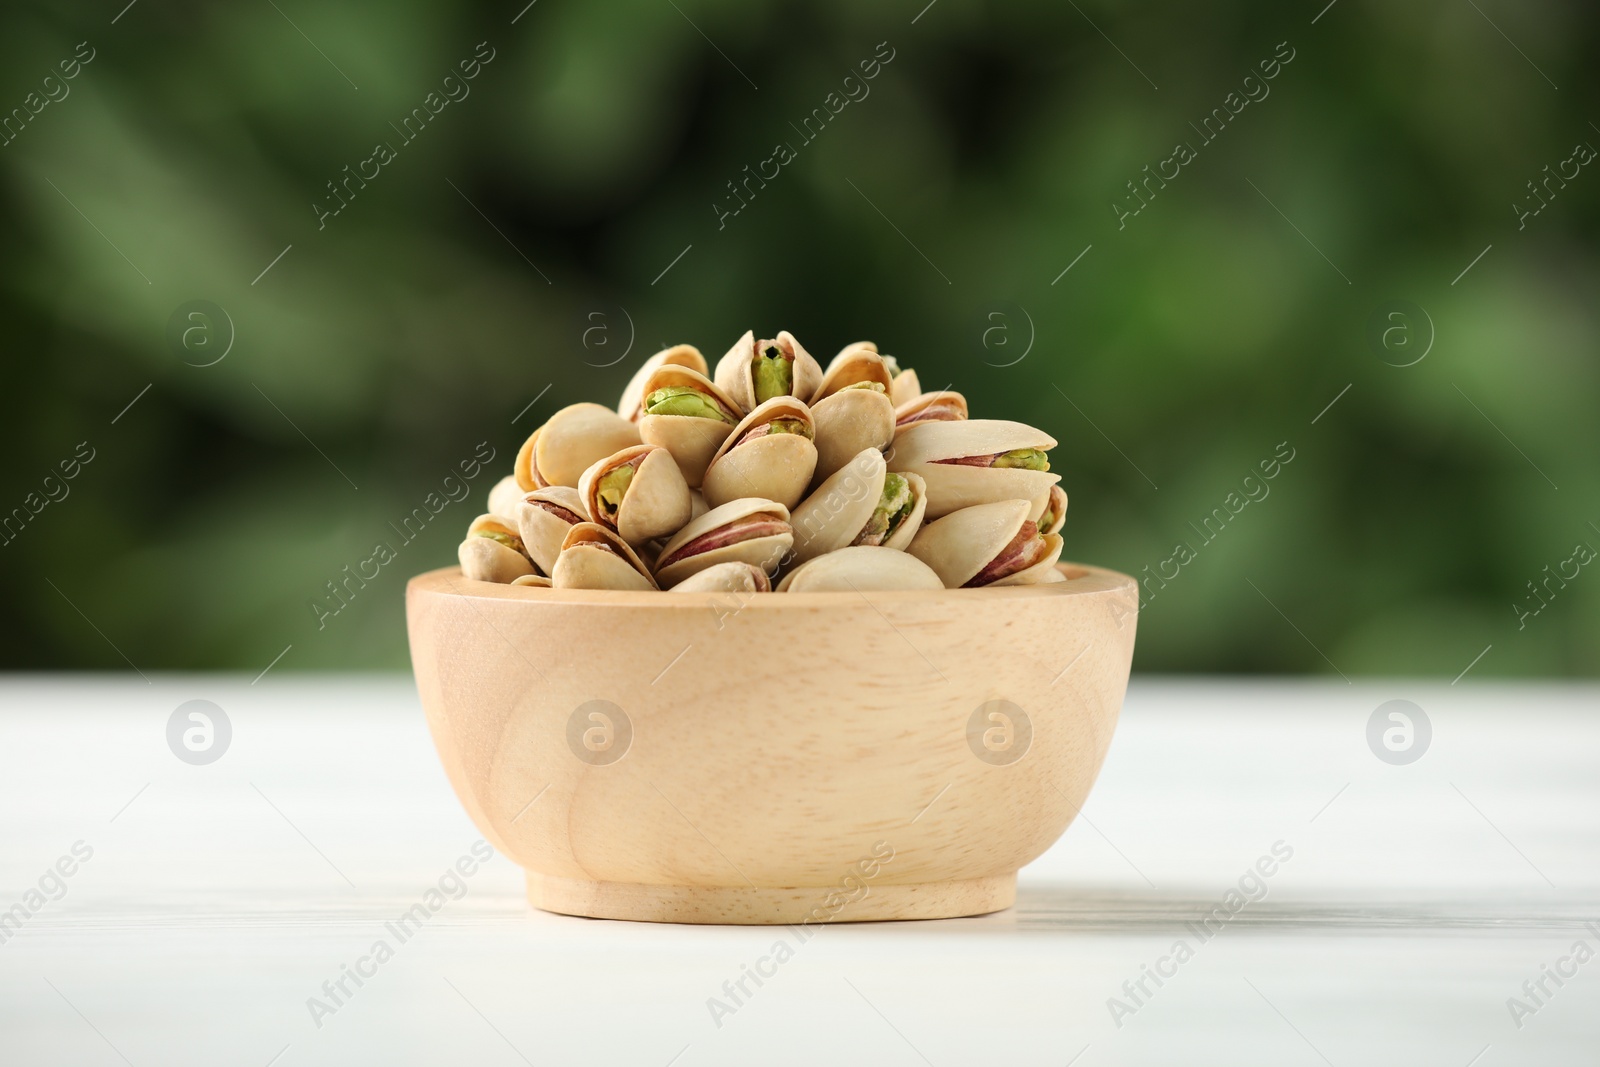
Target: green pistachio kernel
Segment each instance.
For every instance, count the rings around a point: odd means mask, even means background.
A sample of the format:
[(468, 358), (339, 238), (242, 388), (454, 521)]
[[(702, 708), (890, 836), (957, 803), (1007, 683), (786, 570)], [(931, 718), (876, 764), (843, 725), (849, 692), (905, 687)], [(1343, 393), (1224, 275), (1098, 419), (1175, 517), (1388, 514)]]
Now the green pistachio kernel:
[(625, 464), (609, 471), (599, 479), (596, 496), (600, 507), (608, 517), (615, 518), (635, 471), (634, 466)]
[(517, 536), (492, 530), (485, 529), (477, 531), (476, 536), (486, 538), (497, 542), (512, 550), (520, 553), (524, 551), (522, 542)]
[(878, 505), (864, 527), (858, 543), (863, 541), (881, 545), (910, 514), (914, 507), (909, 481), (899, 474), (890, 473), (885, 476), (884, 484)]
[(691, 387), (683, 386), (669, 386), (650, 393), (646, 399), (644, 410), (645, 414), (695, 417), (711, 419), (730, 424), (734, 422), (713, 398)]
[(809, 438), (813, 438), (813, 432), (810, 426), (801, 420), (793, 419), (775, 419), (767, 424), (769, 434), (792, 434), (799, 435)]
[(1041, 515), (1036, 524), (1037, 528), (1042, 531), (1050, 528), (1055, 519), (1054, 513), (1051, 509), (1047, 508)]
[(1038, 471), (1046, 471), (1050, 469), (1046, 451), (1031, 448), (1008, 451), (997, 456), (991, 466), (997, 468), (1024, 469)]
[(769, 345), (757, 356), (753, 371), (753, 377), (756, 403), (762, 403), (776, 396), (789, 395), (792, 390), (793, 378), (793, 363), (777, 345)]

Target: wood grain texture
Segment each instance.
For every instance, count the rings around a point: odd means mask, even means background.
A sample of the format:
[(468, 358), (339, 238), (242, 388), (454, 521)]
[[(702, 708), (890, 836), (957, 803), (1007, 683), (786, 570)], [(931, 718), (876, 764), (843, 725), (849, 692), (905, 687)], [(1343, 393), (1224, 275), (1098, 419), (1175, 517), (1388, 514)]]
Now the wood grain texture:
[(534, 905), (570, 914), (676, 922), (775, 923), (967, 916), (1010, 906), (1016, 871), (1051, 845), (1071, 823), (1099, 772), (1121, 709), (1134, 643), (1138, 591), (1132, 578), (1109, 571), (1063, 564), (1067, 582), (1016, 588), (923, 592), (716, 595), (513, 588), (465, 580), (454, 567), (418, 576), (406, 590), (412, 658), (421, 699), (444, 767), (465, 808), (490, 842), (525, 868)]

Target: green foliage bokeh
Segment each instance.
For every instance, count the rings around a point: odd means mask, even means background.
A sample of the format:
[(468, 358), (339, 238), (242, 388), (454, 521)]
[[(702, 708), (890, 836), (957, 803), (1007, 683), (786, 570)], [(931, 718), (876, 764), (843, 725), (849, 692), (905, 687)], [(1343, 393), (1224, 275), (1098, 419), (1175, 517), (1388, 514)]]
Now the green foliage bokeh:
[[(1066, 555), (1147, 577), (1186, 542), (1195, 557), (1148, 591), (1135, 666), (1147, 670), (1455, 675), (1488, 646), (1472, 675), (1596, 675), (1600, 574), (1547, 582), (1581, 542), (1600, 548), (1597, 167), (1545, 189), (1536, 215), (1531, 187), (1600, 136), (1592, 73), (1599, 21), (1590, 7), (1551, 3), (1050, 3), (1028, 0), (750, 5), (717, 0), (276, 2), (11, 5), (0, 18), (0, 109), (11, 114), (85, 41), (95, 56), (0, 149), (0, 300), (8, 327), (0, 514), (11, 514), (85, 441), (95, 458), (1, 547), (6, 668), (261, 669), (291, 643), (281, 669), (403, 667), (405, 578), (443, 564), (526, 433), (566, 402), (615, 399), (637, 361), (667, 343), (693, 342), (714, 359), (744, 330), (790, 329), (824, 360), (846, 342), (871, 337), (934, 387), (952, 383), (979, 415), (1027, 420), (1061, 440), (1052, 461), (1070, 495)], [(200, 299), (226, 310), (234, 345), (215, 366), (169, 340), (173, 311)], [(499, 459), (412, 542), (392, 530), (483, 441)], [(399, 552), (344, 610), (320, 623), (311, 603), (381, 540)], [(1286, 441), (1295, 458), (1208, 543), (1196, 528)], [(397, 129), (483, 42), (494, 56), (410, 143)], [(1283, 46), (1294, 56), (1209, 144), (1197, 127)], [(396, 155), (332, 217), (329, 186), (387, 142)], [(1197, 153), (1133, 215), (1130, 189), (1182, 143)], [(739, 202), (730, 191), (783, 143), (795, 157)], [(1412, 349), (1374, 343), (1398, 300), (1423, 310), (1403, 320)], [(858, 72), (883, 47), (894, 56), (868, 83)], [(828, 123), (811, 141), (800, 127), (819, 108)]]

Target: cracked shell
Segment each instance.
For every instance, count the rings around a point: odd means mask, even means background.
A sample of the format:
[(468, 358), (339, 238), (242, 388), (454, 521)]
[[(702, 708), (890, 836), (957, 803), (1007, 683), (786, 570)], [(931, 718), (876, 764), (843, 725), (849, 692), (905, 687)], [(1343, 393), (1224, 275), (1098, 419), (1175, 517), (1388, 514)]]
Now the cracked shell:
[(698, 348), (688, 344), (679, 344), (660, 351), (648, 358), (634, 374), (624, 391), (617, 407), (617, 413), (628, 421), (637, 422), (641, 414), (646, 382), (654, 371), (665, 365), (674, 365), (687, 367), (702, 375), (708, 374), (708, 363)]
[[(779, 395), (789, 395), (803, 403), (810, 401), (822, 382), (822, 371), (817, 362), (790, 332), (781, 330), (774, 339), (759, 339), (748, 329), (717, 363), (714, 376), (714, 382), (746, 412), (751, 412), (767, 400)], [(756, 373), (764, 354), (774, 348), (788, 364), (788, 389), (782, 393), (770, 393), (764, 399), (760, 394), (764, 391)]]
[(552, 584), (554, 588), (628, 590), (633, 591), (654, 590), (658, 588), (644, 563), (629, 545), (616, 532), (596, 523), (586, 522), (571, 526), (551, 574)]
[[(808, 406), (791, 396), (777, 396), (759, 405), (736, 427), (719, 448), (705, 472), (702, 489), (707, 505), (718, 506), (741, 497), (759, 497), (775, 500), (792, 509), (801, 500), (813, 476), (817, 460), (814, 421)], [(800, 424), (804, 432), (757, 432), (779, 421)]]
[(640, 443), (640, 430), (605, 406), (592, 403), (578, 403), (561, 409), (527, 439), (519, 450), (515, 465), (515, 478), (524, 492), (553, 485), (576, 487), (583, 472), (593, 463), (626, 447)]
[(646, 381), (643, 392), (647, 407), (649, 398), (660, 390), (673, 389), (691, 390), (705, 397), (705, 409), (719, 413), (720, 417), (706, 417), (698, 415), (659, 414), (642, 413), (638, 422), (638, 435), (645, 443), (662, 446), (670, 451), (691, 488), (700, 488), (706, 468), (714, 455), (744, 415), (736, 402), (703, 375), (687, 367), (668, 364), (657, 368)]
[[(1039, 534), (1028, 518), (1031, 502), (1019, 499), (997, 501), (960, 509), (923, 526), (907, 550), (934, 570), (949, 589), (961, 588), (973, 583), (985, 586), (1028, 584), (1044, 580), (1047, 572), (1053, 570), (1063, 548), (1060, 536)], [(985, 573), (1002, 563), (1006, 565), (997, 576), (984, 578)]]
[(771, 592), (771, 585), (768, 576), (760, 567), (745, 562), (724, 562), (709, 567), (682, 580), (667, 591), (688, 593), (695, 592), (742, 593)]
[(551, 573), (562, 544), (573, 525), (590, 520), (577, 489), (563, 486), (553, 486), (527, 493), (516, 507), (517, 525), (527, 554), (544, 573)]
[(791, 549), (794, 539), (788, 508), (778, 502), (762, 498), (741, 498), (712, 509), (687, 525), (665, 544), (656, 562), (656, 579), (663, 588), (670, 588), (688, 577), (723, 562), (746, 562), (770, 574)]
[[(846, 465), (832, 475), (795, 509), (791, 520), (795, 539), (794, 559), (801, 564), (820, 556), (854, 544), (864, 535), (882, 500), (888, 473), (883, 455), (875, 449), (862, 450)], [(881, 547), (902, 551), (910, 544), (922, 523), (925, 512), (925, 487), (920, 476), (906, 474), (907, 492), (912, 509), (894, 528), (882, 534)]]
[(924, 421), (908, 426), (896, 436), (888, 467), (893, 471), (918, 473), (927, 484), (927, 517), (934, 520), (962, 508), (1002, 500), (1019, 499), (1030, 502), (1041, 500), (1048, 488), (1060, 480), (1060, 475), (1048, 471), (973, 465), (948, 461), (997, 455), (1015, 450), (1034, 449), (1045, 451), (1056, 446), (1055, 439), (1041, 431), (1021, 423), (1002, 420)]
[[(690, 490), (669, 450), (656, 445), (641, 444), (624, 449), (593, 464), (581, 477), (578, 489), (579, 498), (591, 520), (614, 530), (632, 545), (667, 536), (682, 528), (690, 520), (692, 505)], [(632, 474), (622, 481), (619, 500), (610, 500), (616, 491), (615, 481), (624, 467), (632, 468)]]

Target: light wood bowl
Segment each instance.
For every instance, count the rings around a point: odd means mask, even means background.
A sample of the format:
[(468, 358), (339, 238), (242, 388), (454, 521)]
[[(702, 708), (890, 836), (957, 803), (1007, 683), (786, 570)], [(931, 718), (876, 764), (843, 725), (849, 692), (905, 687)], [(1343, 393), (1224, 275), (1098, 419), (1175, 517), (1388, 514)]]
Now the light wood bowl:
[(955, 591), (729, 595), (560, 590), (476, 583), (453, 567), (419, 575), (406, 588), (411, 654), (421, 699), (441, 760), (463, 805), (488, 841), (526, 870), (531, 904), (544, 910), (593, 917), (689, 923), (769, 924), (952, 917), (992, 912), (1013, 904), (1017, 870), (1044, 852), (1069, 826), (1098, 774), (1116, 725), (1130, 670), (1139, 595), (1134, 579), (1105, 569), (1063, 564), (1064, 583)]

